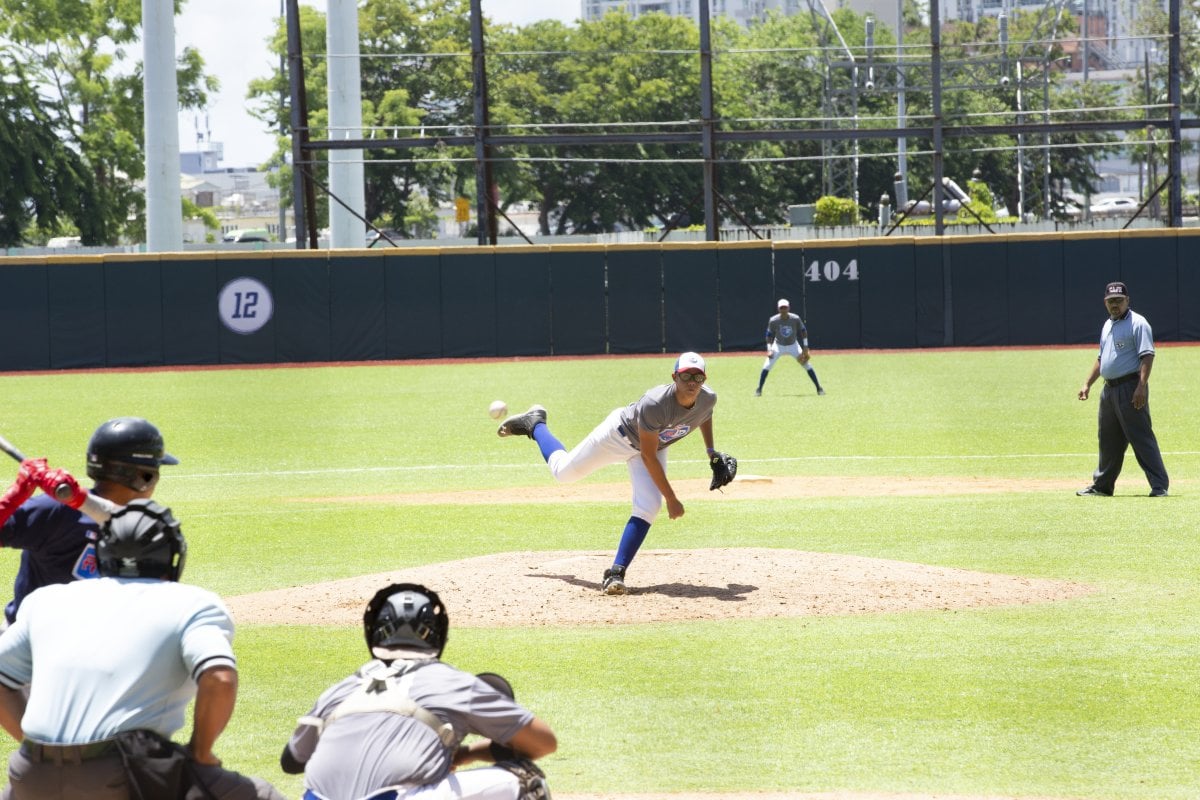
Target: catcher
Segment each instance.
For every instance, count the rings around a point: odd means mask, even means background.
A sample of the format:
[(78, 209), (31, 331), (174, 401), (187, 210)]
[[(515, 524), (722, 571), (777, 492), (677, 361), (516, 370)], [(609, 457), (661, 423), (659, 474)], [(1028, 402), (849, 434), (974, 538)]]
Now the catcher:
[[(534, 761), (555, 752), (558, 740), (547, 723), (516, 702), (510, 683), (492, 672), (475, 676), (441, 661), (449, 630), (448, 613), (437, 593), (423, 585), (404, 583), (385, 586), (369, 601), (363, 618), (365, 640), (373, 660), (323, 692), (307, 714), (302, 717), (280, 756), (280, 766), (286, 774), (305, 774), (304, 800), (545, 800), (551, 798), (545, 775)], [(469, 744), (463, 741), (469, 734), (481, 737)], [(461, 769), (476, 762), (485, 766)]]
[(561, 482), (574, 482), (603, 466), (624, 461), (627, 465), (633, 489), (632, 513), (624, 528), (613, 564), (604, 573), (600, 589), (609, 596), (626, 594), (625, 571), (637, 553), (665, 500), (670, 520), (684, 515), (684, 509), (666, 476), (667, 448), (698, 428), (704, 440), (713, 474), (710, 490), (727, 485), (736, 475), (736, 459), (713, 449), (712, 413), (718, 396), (706, 384), (705, 360), (695, 352), (684, 352), (675, 363), (671, 383), (648, 390), (640, 400), (612, 411), (582, 442), (569, 452), (546, 426), (547, 412), (540, 404), (505, 420), (497, 430), (500, 437), (523, 435), (535, 440), (554, 477)]

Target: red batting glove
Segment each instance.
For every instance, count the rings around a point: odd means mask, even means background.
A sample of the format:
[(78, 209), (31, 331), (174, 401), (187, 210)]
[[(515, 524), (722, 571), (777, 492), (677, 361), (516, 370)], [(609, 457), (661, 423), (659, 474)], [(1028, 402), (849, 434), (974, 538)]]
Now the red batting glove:
[(62, 503), (74, 509), (81, 508), (88, 496), (87, 491), (81, 488), (75, 478), (63, 468), (44, 471), (39, 484), (43, 491)]
[(26, 459), (21, 462), (18, 473), (17, 483), (27, 486), (32, 490), (38, 488), (42, 477), (48, 468), (47, 460), (43, 458)]
[(34, 494), (39, 485), (38, 480), (44, 475), (46, 464), (45, 459), (26, 459), (21, 464), (16, 480), (0, 498), (0, 525), (4, 524), (15, 511)]

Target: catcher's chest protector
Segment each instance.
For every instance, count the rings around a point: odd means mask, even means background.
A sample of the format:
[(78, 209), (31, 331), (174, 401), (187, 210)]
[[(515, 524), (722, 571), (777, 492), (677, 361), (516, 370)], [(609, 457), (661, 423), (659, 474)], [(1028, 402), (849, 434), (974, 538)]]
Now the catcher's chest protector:
[(301, 717), (299, 722), (317, 727), (319, 732), (339, 719), (350, 714), (384, 712), (395, 713), (418, 720), (432, 729), (447, 748), (455, 746), (454, 730), (449, 723), (444, 723), (433, 713), (414, 702), (411, 697), (411, 688), (417, 663), (398, 661), (389, 666), (381, 663), (374, 665), (366, 671), (358, 687), (324, 719), (316, 717)]

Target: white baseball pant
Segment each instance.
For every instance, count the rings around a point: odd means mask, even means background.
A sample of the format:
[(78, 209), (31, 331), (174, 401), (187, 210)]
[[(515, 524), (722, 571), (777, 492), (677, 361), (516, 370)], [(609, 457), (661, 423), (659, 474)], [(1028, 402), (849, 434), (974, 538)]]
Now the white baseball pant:
[(768, 348), (768, 355), (761, 369), (769, 371), (780, 357), (784, 355), (789, 355), (799, 360), (801, 353), (801, 348), (799, 342), (795, 342), (789, 345), (780, 345), (776, 343), (771, 344)]
[[(552, 475), (559, 481), (566, 483), (577, 481), (604, 466), (621, 462), (626, 462), (632, 486), (632, 510), (631, 515), (652, 524), (661, 509), (663, 498), (648, 471), (640, 453), (619, 430), (622, 408), (613, 410), (588, 436), (569, 452), (561, 450), (553, 452), (547, 462)], [(665, 473), (667, 457), (665, 448), (657, 451), (657, 457)]]
[(439, 782), (399, 792), (396, 800), (517, 800), (520, 794), (520, 784), (516, 775), (505, 769), (497, 767), (485, 767), (454, 772)]

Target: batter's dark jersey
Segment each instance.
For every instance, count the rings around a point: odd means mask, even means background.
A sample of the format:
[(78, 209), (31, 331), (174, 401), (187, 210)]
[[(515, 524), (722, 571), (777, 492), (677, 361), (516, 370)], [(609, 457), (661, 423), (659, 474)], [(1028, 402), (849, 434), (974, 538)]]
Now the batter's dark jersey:
[(98, 536), (98, 525), (92, 519), (44, 494), (39, 493), (19, 507), (0, 529), (0, 546), (22, 550), (20, 565), (14, 583), (13, 598), (4, 609), (6, 617), (11, 625), (23, 599), (34, 590), (46, 585), (68, 583), (75, 580), (95, 577), (97, 573), (95, 542)]

